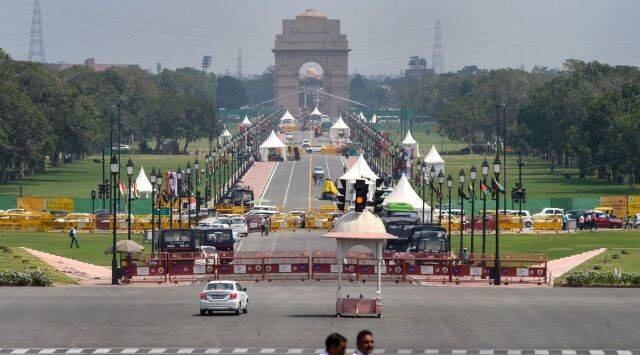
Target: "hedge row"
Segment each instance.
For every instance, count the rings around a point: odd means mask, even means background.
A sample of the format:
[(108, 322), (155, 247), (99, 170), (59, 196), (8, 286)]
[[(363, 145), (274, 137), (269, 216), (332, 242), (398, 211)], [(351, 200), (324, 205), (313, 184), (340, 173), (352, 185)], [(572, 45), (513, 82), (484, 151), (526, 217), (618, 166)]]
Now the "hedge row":
[(50, 273), (38, 270), (26, 271), (20, 271), (13, 269), (9, 269), (7, 270), (0, 270), (0, 286), (49, 286), (53, 283), (53, 279)]
[(576, 287), (591, 286), (640, 286), (640, 273), (617, 272), (610, 271), (606, 272), (590, 271), (572, 271), (566, 278), (566, 286)]

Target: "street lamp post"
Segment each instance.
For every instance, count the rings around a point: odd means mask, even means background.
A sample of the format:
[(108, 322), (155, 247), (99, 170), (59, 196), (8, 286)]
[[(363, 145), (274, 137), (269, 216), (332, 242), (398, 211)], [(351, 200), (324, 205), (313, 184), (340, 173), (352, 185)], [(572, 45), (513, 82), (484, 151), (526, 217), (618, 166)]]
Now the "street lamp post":
[(192, 181), (192, 174), (193, 172), (191, 167), (190, 162), (188, 162), (185, 170), (186, 176), (187, 201), (188, 202), (187, 206), (187, 210), (188, 216), (187, 215), (188, 226), (190, 229), (191, 225), (191, 212), (190, 210), (191, 206), (191, 202), (190, 204), (192, 185), (191, 187)]
[(174, 194), (174, 190), (175, 192), (174, 186), (175, 182), (172, 175), (172, 177), (170, 177), (168, 181), (169, 189), (170, 193), (169, 191), (170, 200), (169, 198), (170, 208), (170, 220), (169, 218), (170, 225), (170, 229), (173, 230), (173, 206), (175, 197)]
[(451, 252), (451, 192), (453, 184), (453, 180), (450, 174), (449, 174), (447, 178), (448, 196), (448, 233), (447, 237), (448, 251)]
[[(482, 253), (485, 254), (486, 252), (486, 202), (487, 198), (485, 193), (483, 192), (481, 196), (483, 201), (482, 228)], [(483, 184), (486, 185), (487, 183), (487, 179), (489, 167), (486, 157), (482, 163), (481, 167), (481, 171), (483, 178)]]
[(208, 207), (208, 203), (210, 199), (211, 195), (210, 182), (211, 175), (210, 177), (211, 159), (211, 155), (209, 152), (205, 157), (205, 199), (207, 206), (205, 207)]
[[(500, 192), (496, 185), (496, 204), (495, 227), (495, 254), (494, 281), (494, 285), (500, 285), (501, 283), (500, 259), (499, 246), (499, 212)], [(497, 154), (495, 160), (494, 158), (493, 166), (496, 182), (498, 181), (500, 173), (501, 168), (501, 164), (499, 154)]]
[(430, 172), (429, 170), (430, 182), (430, 223), (434, 224), (433, 223), (433, 202), (434, 182), (436, 174), (434, 165), (431, 165)]
[(441, 226), (442, 210), (442, 197), (443, 199), (442, 192), (442, 188), (445, 178), (442, 170), (440, 170), (438, 176), (438, 182), (439, 186), (438, 197), (439, 202), (438, 204), (439, 208), (438, 217), (438, 225)]
[(195, 224), (197, 225), (199, 218), (200, 203), (199, 202), (199, 178), (198, 180), (199, 167), (200, 167), (198, 159), (196, 158), (194, 162), (195, 176), (195, 197), (196, 203)]
[(95, 214), (95, 203), (96, 195), (96, 191), (94, 188), (91, 192), (92, 206), (92, 214)]
[[(160, 204), (160, 198), (161, 200), (163, 185), (162, 187), (163, 179), (162, 173), (159, 168), (157, 175), (156, 182), (157, 180), (158, 190), (158, 197), (157, 204), (159, 210)], [(162, 230), (162, 218), (159, 211), (158, 212), (158, 224), (157, 222), (158, 231)], [(154, 241), (155, 236), (153, 236), (151, 241)]]
[(177, 195), (178, 199), (179, 225), (179, 229), (182, 229), (182, 185), (183, 173), (180, 167), (178, 167), (178, 169), (176, 173), (177, 181)]
[[(460, 234), (460, 240), (459, 253), (461, 253), (462, 255), (464, 242), (463, 243), (464, 231), (464, 198), (461, 194), (460, 199), (461, 203)], [(465, 173), (463, 169), (461, 169), (459, 173), (459, 180), (461, 189), (464, 189), (465, 177), (466, 177)]]
[[(113, 220), (112, 243), (112, 285), (118, 285), (118, 268), (116, 256), (116, 243), (117, 215), (116, 200), (114, 197), (113, 201), (112, 216)], [(115, 155), (112, 155), (110, 163), (110, 170), (113, 180), (115, 182), (120, 168), (119, 163)], [(113, 184), (113, 195), (117, 194), (117, 189), (116, 184)]]
[(128, 185), (127, 208), (127, 239), (130, 240), (131, 238), (131, 181), (134, 169), (134, 166), (131, 158), (129, 158), (126, 165), (126, 171), (128, 179)]
[(151, 172), (150, 177), (150, 182), (152, 186), (151, 205), (151, 241), (152, 255), (155, 250), (154, 242), (155, 230), (155, 200), (156, 198), (155, 193), (155, 189), (157, 181), (157, 174), (154, 167)]
[(474, 244), (475, 220), (474, 222), (475, 216), (475, 182), (477, 178), (477, 170), (475, 165), (470, 168), (471, 191), (470, 201), (471, 203), (471, 220), (470, 239), (471, 243), (470, 248), (470, 252), (474, 254)]
[(425, 221), (425, 193), (426, 173), (426, 163), (423, 161), (419, 168), (420, 170), (422, 193), (422, 222), (424, 225)]

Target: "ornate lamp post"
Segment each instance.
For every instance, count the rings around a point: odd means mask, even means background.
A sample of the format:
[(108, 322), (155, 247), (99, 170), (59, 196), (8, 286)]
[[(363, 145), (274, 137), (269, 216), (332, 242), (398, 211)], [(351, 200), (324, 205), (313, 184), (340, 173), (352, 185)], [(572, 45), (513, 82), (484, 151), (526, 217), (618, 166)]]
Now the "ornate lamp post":
[(472, 186), (470, 199), (471, 205), (471, 219), (470, 242), (471, 240), (470, 252), (474, 254), (474, 235), (475, 225), (474, 221), (475, 215), (475, 182), (477, 178), (477, 170), (475, 165), (471, 167), (470, 174), (471, 186)]
[[(163, 177), (162, 173), (159, 169), (158, 171), (156, 181), (157, 181), (158, 189), (158, 194), (157, 198), (158, 198), (157, 203), (158, 209), (160, 206), (160, 201), (162, 193), (163, 185), (162, 186), (163, 181)], [(158, 215), (158, 221), (157, 225), (159, 230), (163, 229), (162, 228), (162, 218), (159, 212)], [(153, 239), (152, 237), (152, 241), (154, 241), (155, 235)]]
[(127, 208), (127, 239), (130, 240), (131, 238), (131, 183), (132, 177), (134, 170), (134, 166), (131, 158), (129, 158), (126, 165), (126, 171), (128, 178), (128, 185)]
[(197, 224), (199, 219), (199, 213), (200, 207), (199, 200), (199, 181), (198, 176), (200, 164), (197, 158), (194, 162), (195, 178), (195, 196), (196, 204), (195, 209), (196, 207), (195, 220), (195, 224)]
[(155, 189), (157, 181), (157, 174), (154, 167), (152, 170), (150, 176), (150, 182), (152, 186), (151, 205), (151, 237), (152, 235), (151, 241), (152, 253), (154, 253), (155, 248), (154, 244), (155, 232), (155, 197), (156, 199), (155, 193)]
[(448, 233), (447, 237), (448, 251), (451, 252), (451, 222), (452, 224), (451, 217), (451, 192), (453, 184), (453, 180), (450, 174), (449, 174), (447, 178), (448, 196)]
[[(495, 201), (496, 200), (495, 228), (495, 256), (494, 279), (494, 285), (500, 285), (501, 283), (500, 261), (499, 244), (499, 212), (500, 192), (496, 187)], [(501, 169), (501, 164), (499, 154), (496, 154), (493, 164), (493, 168), (496, 181), (499, 181), (499, 177)]]
[(445, 178), (442, 170), (440, 170), (438, 176), (439, 191), (438, 192), (438, 199), (439, 201), (438, 206), (439, 211), (438, 212), (438, 225), (441, 226), (442, 210), (442, 197), (443, 199), (442, 192), (442, 188)]
[(424, 225), (425, 221), (425, 193), (426, 177), (426, 173), (427, 167), (426, 169), (426, 164), (423, 160), (419, 168), (421, 180), (422, 194), (422, 202), (423, 200), (422, 209), (422, 222)]
[(95, 207), (96, 191), (94, 188), (91, 192), (92, 208), (92, 214), (95, 214)]
[[(112, 285), (118, 285), (118, 266), (116, 256), (116, 246), (117, 214), (117, 201), (114, 197), (113, 201), (112, 216), (113, 220), (112, 243)], [(112, 155), (110, 163), (110, 171), (114, 182), (117, 181), (117, 176), (119, 172), (120, 166), (117, 157), (114, 155)], [(113, 197), (117, 192), (117, 184), (113, 183)]]
[(211, 176), (210, 173), (212, 157), (211, 154), (208, 153), (205, 157), (205, 200), (208, 208), (208, 203), (211, 197), (211, 193), (210, 180)]
[[(460, 242), (459, 253), (462, 253), (463, 249), (464, 241), (463, 243), (464, 231), (464, 197), (460, 196), (461, 205), (460, 232)], [(464, 189), (465, 177), (466, 177), (465, 173), (463, 169), (461, 169), (459, 173), (459, 180), (461, 189)]]
[(170, 216), (169, 220), (170, 224), (170, 229), (173, 230), (173, 206), (174, 200), (176, 196), (173, 195), (175, 190), (174, 186), (175, 182), (172, 176), (168, 181), (169, 186), (170, 206)]
[(430, 184), (430, 204), (431, 202), (430, 209), (430, 223), (434, 224), (433, 223), (433, 200), (434, 186), (434, 182), (436, 175), (434, 165), (431, 165), (430, 172), (429, 170)]
[(182, 227), (182, 194), (183, 196), (182, 189), (183, 177), (183, 173), (180, 167), (178, 167), (178, 169), (176, 173), (177, 181), (177, 193), (179, 209), (178, 211), (179, 213), (179, 229), (183, 228)]
[[(483, 201), (482, 228), (482, 254), (486, 253), (486, 203), (487, 197), (486, 199), (486, 194), (482, 193), (481, 197)], [(481, 167), (481, 171), (483, 178), (483, 184), (486, 185), (487, 183), (487, 179), (489, 168), (488, 161), (487, 163), (486, 156), (482, 163)]]
[(215, 190), (213, 193), (214, 197), (214, 204), (217, 203), (220, 189), (219, 190), (220, 180), (218, 176), (217, 177), (219, 168), (218, 164), (219, 154), (218, 156), (218, 151), (214, 151), (212, 154), (212, 163), (213, 165), (211, 173), (213, 174), (213, 186)]
[(188, 225), (189, 229), (191, 226), (191, 210), (190, 212), (191, 205), (190, 201), (191, 197), (192, 183), (192, 174), (193, 172), (191, 167), (190, 162), (188, 162), (185, 170), (186, 178), (186, 186), (187, 194), (186, 192), (187, 200), (187, 213), (188, 213), (187, 217)]

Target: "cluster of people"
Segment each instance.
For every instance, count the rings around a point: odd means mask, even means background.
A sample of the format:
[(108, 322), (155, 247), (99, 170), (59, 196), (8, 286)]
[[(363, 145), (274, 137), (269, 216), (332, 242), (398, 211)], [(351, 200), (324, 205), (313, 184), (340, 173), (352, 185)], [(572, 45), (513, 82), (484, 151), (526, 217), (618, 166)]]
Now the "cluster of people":
[(578, 219), (578, 226), (580, 230), (587, 229), (591, 230), (593, 229), (597, 230), (596, 215), (595, 211), (590, 213), (586, 213), (581, 215)]
[(271, 229), (271, 221), (269, 217), (268, 216), (264, 216), (260, 222), (260, 231), (262, 236), (269, 235), (269, 233)]
[[(332, 333), (325, 339), (325, 351), (320, 355), (345, 355), (347, 348), (347, 339), (339, 333)], [(374, 340), (372, 332), (368, 330), (361, 330), (356, 337), (356, 350), (353, 355), (371, 355), (374, 350)]]

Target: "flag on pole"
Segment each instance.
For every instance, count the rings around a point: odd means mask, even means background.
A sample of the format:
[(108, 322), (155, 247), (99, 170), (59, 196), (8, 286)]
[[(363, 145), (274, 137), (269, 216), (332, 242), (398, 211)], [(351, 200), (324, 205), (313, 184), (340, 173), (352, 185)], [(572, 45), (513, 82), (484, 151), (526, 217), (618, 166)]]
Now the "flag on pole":
[(121, 180), (119, 183), (119, 191), (121, 196), (126, 196), (126, 190), (127, 190), (125, 185)]
[(491, 194), (493, 192), (491, 188), (483, 182), (481, 182), (480, 187), (481, 191), (483, 192), (485, 196)]
[(467, 194), (462, 186), (459, 186), (458, 189), (458, 196), (462, 198), (467, 200), (469, 199), (469, 195)]
[(503, 186), (499, 184), (499, 182), (494, 179), (496, 178), (492, 178), (491, 181), (493, 189), (498, 191), (501, 192), (505, 192), (505, 190)]

